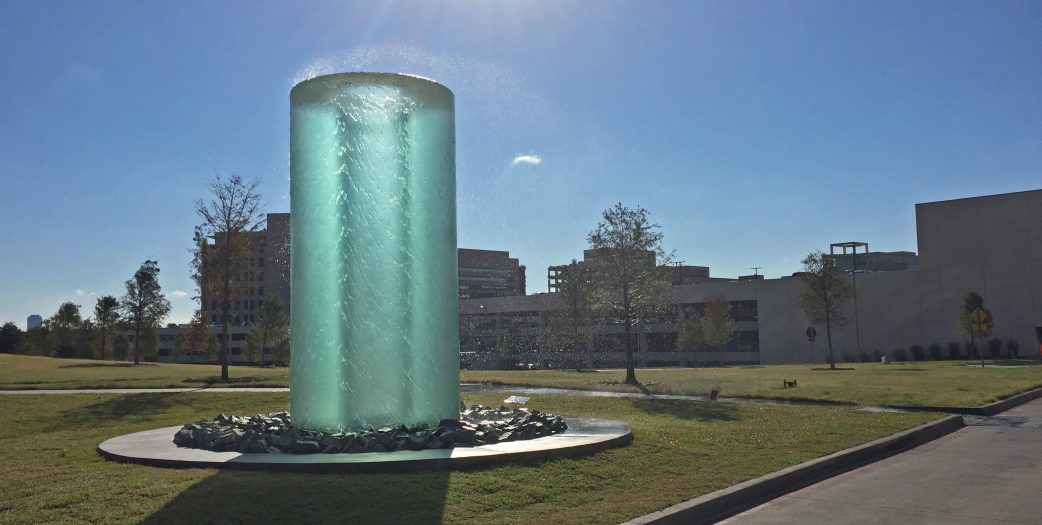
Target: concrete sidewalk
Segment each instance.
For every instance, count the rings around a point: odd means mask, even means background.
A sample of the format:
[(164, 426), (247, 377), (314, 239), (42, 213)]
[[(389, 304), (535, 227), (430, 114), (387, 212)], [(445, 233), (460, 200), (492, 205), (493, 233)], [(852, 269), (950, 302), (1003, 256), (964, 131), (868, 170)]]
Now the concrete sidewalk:
[(949, 525), (1005, 523), (1042, 525), (1042, 405), (1041, 398), (1008, 411), (997, 417), (966, 417), (966, 428), (912, 450), (807, 487), (725, 520), (725, 524), (942, 524)]

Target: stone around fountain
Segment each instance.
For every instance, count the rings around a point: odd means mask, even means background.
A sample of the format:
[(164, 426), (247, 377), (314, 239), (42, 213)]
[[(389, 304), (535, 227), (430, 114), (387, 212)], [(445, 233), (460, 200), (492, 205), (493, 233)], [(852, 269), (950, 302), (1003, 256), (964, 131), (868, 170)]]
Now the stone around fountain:
[(565, 417), (569, 430), (559, 434), (523, 441), (513, 441), (473, 447), (411, 451), (351, 453), (347, 454), (292, 454), (217, 452), (179, 447), (173, 443), (173, 437), (182, 427), (176, 426), (135, 433), (109, 439), (98, 446), (99, 453), (110, 460), (162, 467), (213, 468), (329, 473), (349, 473), (362, 472), (385, 473), (472, 468), (510, 462), (535, 462), (564, 457), (574, 457), (629, 444), (633, 440), (629, 427), (618, 421), (576, 417)]

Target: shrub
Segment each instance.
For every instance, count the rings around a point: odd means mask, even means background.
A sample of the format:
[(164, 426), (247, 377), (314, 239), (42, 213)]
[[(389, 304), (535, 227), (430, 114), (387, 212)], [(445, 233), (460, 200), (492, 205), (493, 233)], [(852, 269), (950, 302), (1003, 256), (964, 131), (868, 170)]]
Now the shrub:
[(858, 356), (861, 363), (862, 362), (871, 362), (871, 356), (865, 351), (861, 351)]
[(845, 351), (842, 355), (842, 360), (847, 363), (851, 363), (856, 361), (853, 356), (849, 353)]
[(919, 345), (911, 345), (910, 350), (914, 361), (923, 361), (925, 358), (925, 350), (923, 346)]
[(1016, 358), (1019, 357), (1019, 342), (1014, 339), (1010, 338), (1007, 342), (1006, 347), (1007, 351), (1007, 355), (1012, 358)]
[(899, 361), (903, 362), (908, 360), (906, 349), (902, 347), (898, 347), (900, 348), (895, 349), (893, 353), (894, 359), (895, 361)]
[(992, 338), (986, 343), (986, 347), (991, 358), (993, 359), (1002, 358), (1001, 353), (1003, 345), (1001, 338)]
[(962, 358), (961, 346), (956, 342), (949, 342), (946, 346), (946, 350), (949, 358), (954, 360)]
[(873, 358), (873, 361), (877, 362), (881, 362), (882, 358), (885, 354), (879, 350), (878, 349), (874, 349), (872, 354)]
[(931, 360), (943, 360), (944, 356), (943, 349), (939, 343), (934, 343), (929, 346), (928, 351)]
[(977, 345), (971, 341), (965, 341), (964, 346), (965, 352), (967, 357), (971, 359), (979, 359), (980, 356)]

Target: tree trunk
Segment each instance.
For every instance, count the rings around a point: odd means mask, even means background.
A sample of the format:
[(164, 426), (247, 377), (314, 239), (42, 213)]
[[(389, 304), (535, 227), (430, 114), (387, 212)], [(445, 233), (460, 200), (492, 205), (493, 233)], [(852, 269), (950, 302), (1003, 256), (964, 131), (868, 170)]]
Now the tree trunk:
[(106, 334), (106, 330), (105, 330), (104, 325), (101, 330), (101, 334), (102, 338), (101, 345), (100, 360), (104, 361), (105, 359)]
[(635, 376), (635, 366), (633, 352), (632, 332), (631, 323), (631, 311), (629, 302), (628, 285), (624, 284), (623, 289), (624, 311), (625, 342), (626, 364), (626, 376), (623, 384), (638, 386), (639, 384)]
[(134, 364), (137, 365), (140, 363), (140, 321), (135, 322), (135, 334), (134, 357)]
[(832, 341), (831, 334), (831, 318), (826, 307), (826, 315), (825, 319), (826, 323), (827, 340), (828, 346), (828, 358), (830, 366), (830, 369), (835, 369), (835, 361), (833, 351)]
[(225, 310), (222, 314), (222, 335), (220, 355), (221, 367), (221, 381), (227, 381), (229, 377), (230, 349), (229, 342), (229, 335), (228, 324), (229, 316)]

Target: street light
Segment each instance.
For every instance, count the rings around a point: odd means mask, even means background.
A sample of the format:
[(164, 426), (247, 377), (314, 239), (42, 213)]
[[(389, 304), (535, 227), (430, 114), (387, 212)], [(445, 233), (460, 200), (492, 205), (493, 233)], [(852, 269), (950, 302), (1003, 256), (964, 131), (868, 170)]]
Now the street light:
[(836, 243), (828, 245), (828, 254), (833, 257), (834, 265), (836, 261), (836, 248), (843, 248), (842, 255), (848, 255), (847, 250), (850, 249), (850, 278), (853, 282), (853, 324), (854, 334), (858, 342), (858, 353), (861, 354), (861, 321), (858, 316), (858, 248), (865, 248), (864, 254), (868, 256), (868, 243), (860, 243), (856, 241), (852, 241), (847, 243)]

